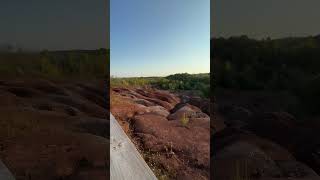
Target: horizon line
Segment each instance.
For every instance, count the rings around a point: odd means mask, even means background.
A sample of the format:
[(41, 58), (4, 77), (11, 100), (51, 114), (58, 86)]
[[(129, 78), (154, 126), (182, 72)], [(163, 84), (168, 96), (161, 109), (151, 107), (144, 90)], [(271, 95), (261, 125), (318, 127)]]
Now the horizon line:
[(139, 76), (120, 76), (110, 75), (110, 78), (145, 78), (160, 77), (166, 77), (171, 75), (180, 74), (188, 74), (192, 75), (205, 74), (210, 74), (210, 72), (193, 73), (184, 72), (186, 73), (172, 73), (165, 75), (156, 75), (152, 76), (148, 75), (143, 76), (145, 75)]
[(222, 38), (226, 39), (233, 38), (237, 38), (245, 36), (249, 38), (249, 39), (258, 40), (262, 40), (270, 38), (271, 40), (275, 40), (291, 38), (303, 38), (314, 37), (318, 37), (320, 36), (320, 32), (316, 34), (304, 35), (289, 35), (280, 37), (276, 37), (268, 36), (267, 35), (262, 37), (255, 37), (252, 35), (245, 34), (231, 35), (218, 35), (220, 36), (211, 35), (210, 40), (215, 39)]

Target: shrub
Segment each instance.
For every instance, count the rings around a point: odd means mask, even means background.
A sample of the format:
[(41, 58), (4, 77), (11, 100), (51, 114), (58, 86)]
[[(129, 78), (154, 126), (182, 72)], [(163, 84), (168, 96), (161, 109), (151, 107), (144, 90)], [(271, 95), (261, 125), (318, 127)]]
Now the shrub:
[(67, 77), (74, 78), (87, 79), (104, 78), (109, 75), (109, 62), (108, 64), (109, 51), (94, 50), (90, 51), (60, 51), (52, 52), (45, 50), (38, 53), (19, 52), (9, 53), (0, 53), (0, 75), (8, 77), (24, 76), (25, 77), (34, 77), (59, 78), (63, 78)]
[(189, 119), (186, 115), (185, 112), (180, 120), (181, 124), (183, 127), (187, 127), (188, 123), (189, 123)]
[(195, 91), (201, 93), (199, 95), (203, 97), (208, 98), (210, 94), (210, 78), (209, 74), (189, 74), (185, 73), (183, 74), (176, 74), (165, 77), (156, 77), (122, 78), (111, 78), (111, 86), (114, 87), (118, 86), (119, 87), (123, 86), (124, 87), (130, 87), (128, 86), (137, 87), (155, 87), (161, 89), (175, 91), (186, 90), (190, 90)]

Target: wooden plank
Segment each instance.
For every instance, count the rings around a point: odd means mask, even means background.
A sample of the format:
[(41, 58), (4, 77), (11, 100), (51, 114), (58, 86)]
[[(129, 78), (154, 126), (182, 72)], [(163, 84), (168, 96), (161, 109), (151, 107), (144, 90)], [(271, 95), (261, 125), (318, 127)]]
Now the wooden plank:
[(15, 180), (14, 176), (13, 176), (6, 166), (3, 164), (1, 160), (0, 161), (0, 180)]
[(110, 168), (111, 180), (156, 180), (157, 178), (142, 157), (129, 138), (115, 119), (111, 113), (110, 115), (110, 130), (111, 128), (110, 135)]

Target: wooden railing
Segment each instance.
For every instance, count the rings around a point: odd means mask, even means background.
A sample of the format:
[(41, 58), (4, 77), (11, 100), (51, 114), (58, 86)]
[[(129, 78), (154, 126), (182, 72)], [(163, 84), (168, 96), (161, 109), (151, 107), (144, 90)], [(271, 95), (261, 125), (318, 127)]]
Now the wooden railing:
[(111, 180), (156, 180), (156, 177), (150, 168), (144, 160), (129, 138), (125, 133), (112, 114), (110, 114), (110, 168)]

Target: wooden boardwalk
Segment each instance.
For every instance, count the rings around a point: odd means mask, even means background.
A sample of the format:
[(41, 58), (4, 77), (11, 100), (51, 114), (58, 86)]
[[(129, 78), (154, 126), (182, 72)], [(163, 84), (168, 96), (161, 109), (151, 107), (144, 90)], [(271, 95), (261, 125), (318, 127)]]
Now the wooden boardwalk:
[(15, 180), (15, 179), (14, 177), (4, 164), (3, 164), (1, 160), (0, 161), (0, 180)]
[(156, 180), (157, 178), (149, 167), (144, 160), (131, 141), (122, 129), (121, 127), (115, 119), (111, 113), (110, 115), (110, 168), (111, 180)]

